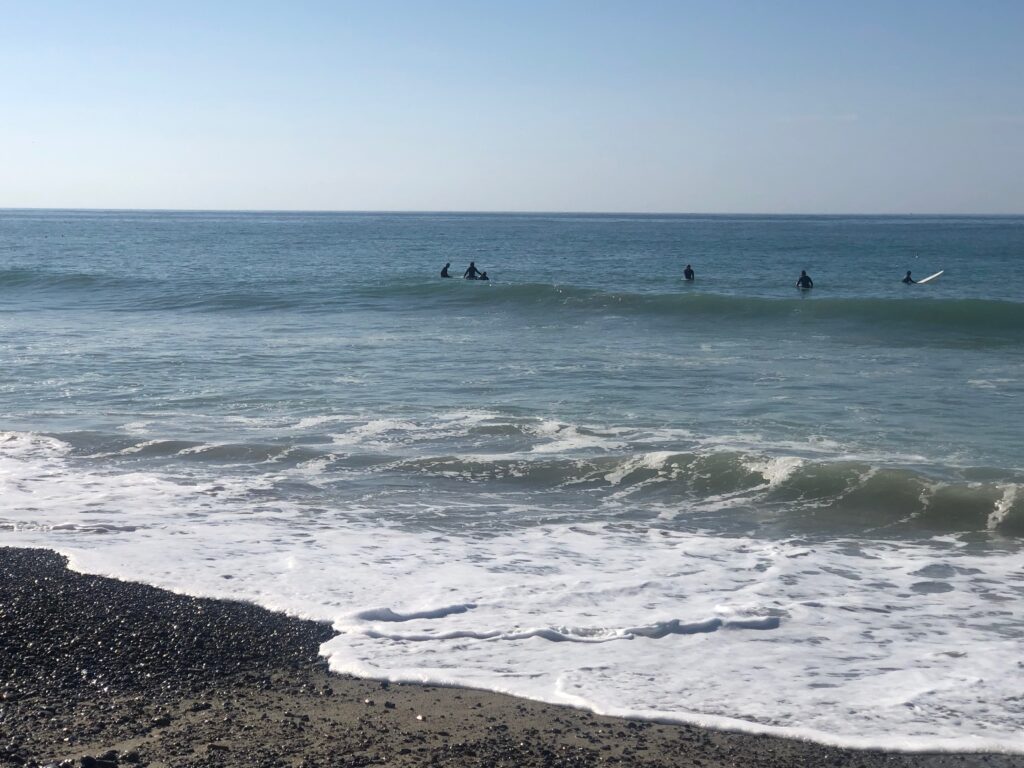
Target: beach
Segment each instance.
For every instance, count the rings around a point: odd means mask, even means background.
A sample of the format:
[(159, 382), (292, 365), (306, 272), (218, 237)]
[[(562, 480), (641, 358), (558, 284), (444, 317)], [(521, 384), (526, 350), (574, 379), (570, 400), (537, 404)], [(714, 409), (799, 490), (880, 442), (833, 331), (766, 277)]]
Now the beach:
[(0, 765), (163, 766), (595, 766), (824, 766), (870, 768), (981, 766), (1007, 768), (1024, 764), (1020, 756), (993, 754), (911, 754), (845, 750), (802, 741), (603, 717), (579, 710), (462, 688), (386, 683), (330, 674), (316, 649), (333, 634), (327, 625), (294, 619), (244, 603), (193, 598), (146, 586), (68, 571), (62, 557), (48, 550), (0, 548)]
[[(136, 611), (143, 587), (118, 586), (139, 641), (130, 675), (40, 648), (46, 637), (83, 634), (62, 624), (32, 640), (39, 663), (92, 692), (147, 683), (146, 702), (160, 686), (248, 658), (235, 701), (291, 657), (358, 679), (389, 681), (394, 702), (360, 683), (334, 701), (361, 704), (342, 723), (365, 718), (428, 735), (458, 719), (464, 744), (497, 739), (472, 708), (439, 724), (429, 709), (459, 707), (458, 688), (516, 696), (474, 699), (522, 742), (593, 751), (604, 758), (663, 760), (689, 725), (750, 734), (707, 743), (705, 761), (749, 743), (768, 756), (792, 743), (899, 753), (1024, 753), (1022, 659), (1024, 486), (1019, 440), (1024, 428), (1024, 284), (1016, 267), (1024, 218), (251, 213), (108, 211), (0, 211), (6, 238), (0, 270), (0, 359), (5, 361), (0, 449), (0, 546), (61, 552), (75, 571), (206, 599), (223, 624), (168, 659), (150, 652), (182, 642), (167, 610)], [(679, 726), (604, 749), (586, 712)], [(574, 742), (541, 726), (533, 737), (516, 707), (571, 720), (588, 735)], [(180, 722), (209, 720), (220, 699), (206, 681), (198, 684), (212, 709), (182, 714), (145, 738), (169, 737)], [(132, 637), (117, 622), (88, 646), (95, 656)], [(492, 280), (443, 279), (438, 272), (474, 261)], [(121, 730), (75, 749), (131, 751)], [(375, 748), (395, 761), (402, 749), (445, 749), (436, 741)], [(915, 275), (946, 272), (923, 287), (899, 282), (911, 266)], [(60, 624), (69, 614), (56, 604), (39, 610)], [(811, 292), (792, 286), (802, 269), (815, 281)], [(298, 632), (300, 652), (273, 645)], [(309, 705), (292, 699), (279, 711), (306, 712)], [(276, 612), (258, 620), (241, 603)], [(626, 267), (646, 263), (659, 279)]]
[(1024, 76), (1020, 46), (1024, 3), (451, 3), (16, 3), (0, 27), (7, 73), (0, 212), (0, 768), (396, 766), (722, 768), (1024, 768)]

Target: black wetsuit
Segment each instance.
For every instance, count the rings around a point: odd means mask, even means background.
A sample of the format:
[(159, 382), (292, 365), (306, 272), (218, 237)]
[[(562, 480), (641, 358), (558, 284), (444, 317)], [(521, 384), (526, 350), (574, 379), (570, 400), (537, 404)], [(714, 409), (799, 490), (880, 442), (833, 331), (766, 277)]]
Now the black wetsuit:
[(448, 272), (448, 265), (446, 265), (441, 271), (440, 276), (443, 278), (449, 278), (450, 276)]
[(903, 280), (901, 281), (905, 284), (916, 284), (917, 281), (913, 280), (909, 272)]
[(479, 271), (472, 262), (463, 275), (465, 279), (478, 279)]
[(809, 275), (803, 274), (798, 279), (796, 284), (798, 288), (805, 289), (813, 288), (813, 282)]
[(684, 279), (690, 281), (695, 280), (695, 273), (693, 269), (689, 267), (684, 270)]

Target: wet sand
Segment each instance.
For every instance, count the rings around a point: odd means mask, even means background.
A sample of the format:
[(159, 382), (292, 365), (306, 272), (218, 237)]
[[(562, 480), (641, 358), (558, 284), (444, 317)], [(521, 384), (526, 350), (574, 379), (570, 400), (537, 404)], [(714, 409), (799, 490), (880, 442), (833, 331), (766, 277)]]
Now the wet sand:
[(630, 721), (478, 691), (422, 685), (392, 685), (330, 674), (316, 649), (333, 634), (328, 625), (293, 619), (248, 604), (192, 598), (145, 586), (69, 572), (62, 557), (49, 551), (0, 548), (0, 766), (69, 765), (100, 768), (119, 766), (548, 766), (698, 766), (702, 768), (776, 766), (876, 768), (977, 766), (1024, 767), (1024, 756), (989, 754), (909, 754), (844, 750), (793, 740)]

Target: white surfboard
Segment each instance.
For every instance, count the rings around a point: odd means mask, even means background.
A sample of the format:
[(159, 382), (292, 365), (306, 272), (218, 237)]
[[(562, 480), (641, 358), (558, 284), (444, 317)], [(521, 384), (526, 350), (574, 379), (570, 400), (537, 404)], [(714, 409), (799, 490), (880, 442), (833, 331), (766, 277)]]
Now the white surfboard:
[(943, 274), (945, 270), (940, 270), (940, 271), (922, 279), (916, 282), (918, 284), (924, 284), (929, 282), (937, 278)]

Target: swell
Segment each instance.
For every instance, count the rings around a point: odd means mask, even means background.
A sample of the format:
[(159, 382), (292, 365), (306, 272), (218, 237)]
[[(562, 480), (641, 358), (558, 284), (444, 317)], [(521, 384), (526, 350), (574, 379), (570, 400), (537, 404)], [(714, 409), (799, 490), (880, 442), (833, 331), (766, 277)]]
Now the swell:
[(1000, 300), (966, 299), (920, 299), (844, 298), (782, 299), (709, 294), (649, 293), (605, 290), (544, 284), (492, 285), (460, 281), (456, 286), (432, 284), (393, 285), (376, 287), (301, 289), (273, 293), (249, 289), (184, 296), (163, 296), (146, 300), (140, 309), (180, 309), (211, 312), (281, 310), (316, 313), (352, 309), (417, 309), (448, 311), (453, 307), (485, 310), (497, 307), (518, 312), (575, 312), (645, 316), (685, 322), (697, 319), (751, 323), (824, 323), (841, 322), (879, 327), (931, 330), (1018, 339), (1024, 330), (1024, 304)]
[(964, 331), (1005, 333), (1024, 330), (1024, 304), (1001, 300), (943, 298), (939, 299), (837, 298), (825, 296), (778, 298), (724, 295), (705, 293), (611, 291), (573, 286), (532, 283), (516, 285), (479, 285), (459, 280), (453, 291), (436, 285), (395, 285), (362, 291), (363, 295), (384, 298), (419, 300), (431, 298), (467, 305), (495, 305), (545, 309), (560, 307), (578, 310), (652, 315), (683, 319), (698, 317), (752, 321), (817, 320), (835, 320), (889, 325), (898, 324)]
[(346, 299), (336, 291), (305, 285), (297, 281), (282, 280), (276, 283), (225, 283), (213, 285), (196, 280), (179, 281), (145, 276), (119, 276), (101, 273), (71, 272), (21, 268), (0, 269), (0, 292), (27, 300), (35, 305), (41, 300), (46, 304), (61, 306), (89, 307), (115, 311), (162, 311), (213, 312), (285, 310), (310, 311), (342, 308)]
[(752, 323), (815, 322), (845, 322), (883, 328), (914, 328), (1018, 338), (1024, 329), (1024, 304), (1004, 300), (937, 298), (838, 298), (820, 294), (808, 297), (774, 298), (689, 292), (662, 292), (614, 291), (579, 286), (538, 283), (507, 284), (457, 280), (396, 280), (391, 282), (351, 284), (333, 277), (318, 285), (298, 278), (272, 282), (225, 282), (217, 285), (129, 276), (51, 271), (16, 267), (0, 271), (0, 290), (44, 295), (51, 300), (65, 294), (82, 304), (127, 311), (243, 312), (277, 310), (317, 313), (356, 308), (375, 309), (449, 309), (453, 307), (498, 307), (526, 311), (567, 310), (652, 316), (685, 321), (701, 318)]
[(139, 284), (138, 280), (109, 275), (80, 272), (70, 272), (34, 269), (19, 267), (0, 270), (0, 289), (34, 288), (39, 290), (66, 291), (73, 292), (83, 290), (94, 290), (98, 288), (122, 288), (135, 286)]

